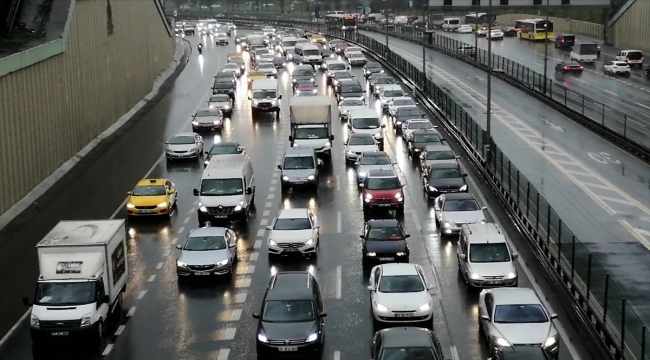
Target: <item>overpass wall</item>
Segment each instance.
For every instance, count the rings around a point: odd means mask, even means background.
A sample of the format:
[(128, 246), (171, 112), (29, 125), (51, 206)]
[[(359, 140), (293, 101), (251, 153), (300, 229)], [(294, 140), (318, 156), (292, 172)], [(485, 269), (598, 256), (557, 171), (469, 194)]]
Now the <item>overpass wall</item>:
[(640, 0), (634, 2), (614, 23), (609, 29), (609, 35), (608, 40), (615, 46), (633, 49), (650, 50), (650, 38), (648, 35), (650, 32), (650, 1), (646, 0)]
[[(600, 24), (583, 21), (573, 20), (565, 18), (549, 17), (549, 21), (553, 21), (554, 29), (555, 33), (574, 33), (572, 34), (587, 36), (593, 38), (603, 40), (603, 32), (604, 26)], [(517, 20), (524, 19), (545, 18), (545, 15), (517, 14), (506, 14), (497, 16), (498, 25), (510, 26), (514, 26)]]
[(167, 30), (164, 18), (158, 10), (156, 0), (74, 0), (68, 20), (64, 51), (36, 63), (28, 56), (22, 61), (33, 64), (0, 77), (0, 184), (0, 214), (3, 213), (112, 124), (151, 91), (154, 79), (172, 60), (175, 49), (175, 40)]

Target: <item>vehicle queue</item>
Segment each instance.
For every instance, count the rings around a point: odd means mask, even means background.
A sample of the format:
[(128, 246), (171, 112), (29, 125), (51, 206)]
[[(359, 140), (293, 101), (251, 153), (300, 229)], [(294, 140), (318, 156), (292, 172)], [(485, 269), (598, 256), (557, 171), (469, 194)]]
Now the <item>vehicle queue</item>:
[[(361, 205), (365, 219), (360, 236), (363, 266), (368, 270), (373, 323), (376, 332), (372, 340), (372, 359), (388, 359), (400, 354), (409, 354), (406, 358), (443, 359), (442, 350), (433, 330), (433, 302), (429, 291), (432, 287), (419, 265), (409, 263), (409, 234), (402, 220), (407, 199), (398, 166), (384, 150), (385, 131), (394, 131), (405, 141), (408, 154), (422, 174), (422, 189), (435, 213), (435, 222), (440, 236), (457, 238), (458, 270), (468, 289), (480, 289), (478, 324), (494, 359), (506, 358), (511, 349), (533, 345), (530, 359), (558, 358), (559, 336), (553, 324), (554, 314), (550, 314), (532, 289), (518, 288), (518, 275), (514, 265), (517, 255), (511, 251), (505, 236), (496, 224), (487, 221), (485, 210), (471, 193), (458, 156), (410, 95), (378, 63), (367, 60), (362, 49), (337, 39), (324, 42), (322, 36), (313, 37), (298, 29), (277, 29), (267, 26), (257, 32), (235, 39), (242, 52), (229, 54), (227, 63), (216, 74), (208, 102), (193, 114), (192, 131), (177, 134), (167, 142), (166, 161), (202, 161), (206, 168), (194, 193), (200, 200), (197, 212), (198, 226), (178, 245), (179, 255), (176, 263), (179, 282), (194, 278), (232, 275), (237, 259), (236, 234), (226, 225), (234, 220), (245, 226), (255, 205), (256, 181), (253, 165), (243, 146), (237, 142), (217, 143), (206, 151), (200, 132), (220, 131), (226, 118), (231, 117), (237, 92), (245, 91), (256, 121), (261, 121), (270, 115), (279, 120), (282, 111), (290, 110), (291, 127), (290, 146), (278, 166), (284, 191), (318, 192), (319, 172), (325, 166), (350, 166), (355, 170)], [(259, 357), (304, 355), (308, 358), (320, 358), (324, 349), (326, 316), (321, 290), (314, 276), (306, 272), (280, 272), (273, 275), (259, 311), (252, 315), (260, 321), (255, 336)], [(268, 228), (268, 256), (275, 261), (291, 261), (296, 257), (318, 257), (321, 226), (316, 214), (305, 208), (280, 209)], [(171, 217), (177, 197), (176, 185), (165, 179), (143, 179), (130, 193), (126, 204), (129, 220), (154, 215)], [(332, 157), (331, 105), (335, 100), (339, 120), (347, 124), (349, 138), (343, 139), (345, 164), (336, 164)], [(277, 80), (278, 72), (290, 72), (293, 97), (282, 100)], [(319, 95), (316, 79), (320, 71), (327, 78), (326, 85), (332, 85), (333, 96)], [(350, 72), (352, 66), (363, 66), (364, 79), (356, 79)], [(248, 79), (244, 90), (237, 79), (245, 74)], [(327, 116), (318, 116), (324, 111), (313, 111), (314, 106), (322, 106)], [(382, 119), (385, 114), (390, 118), (390, 130)]]

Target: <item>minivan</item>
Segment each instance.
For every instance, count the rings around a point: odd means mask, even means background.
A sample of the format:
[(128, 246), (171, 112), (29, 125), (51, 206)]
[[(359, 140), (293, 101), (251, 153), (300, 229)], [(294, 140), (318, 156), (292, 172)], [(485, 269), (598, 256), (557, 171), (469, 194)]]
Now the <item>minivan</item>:
[(638, 50), (621, 50), (616, 57), (616, 61), (624, 61), (628, 63), (630, 67), (635, 65), (641, 67), (643, 66), (644, 59), (644, 55), (642, 51)]
[(250, 95), (252, 113), (255, 114), (258, 112), (275, 112), (277, 117), (279, 116), (280, 110), (280, 101), (283, 95), (279, 95), (278, 84), (277, 79), (261, 79), (259, 80), (254, 80), (252, 86), (251, 97)]
[(359, 109), (351, 111), (348, 116), (348, 128), (350, 134), (357, 133), (372, 134), (375, 139), (378, 143), (380, 150), (382, 150), (384, 138), (383, 130), (386, 126), (382, 121), (376, 110), (368, 108), (369, 109)]
[(461, 23), (461, 22), (459, 18), (445, 18), (443, 21), (442, 25), (442, 29), (445, 31), (457, 31), (459, 27), (460, 29)]
[(281, 181), (281, 188), (283, 192), (291, 187), (300, 186), (312, 187), (318, 190), (319, 178), (319, 168), (323, 166), (322, 160), (317, 158), (315, 148), (311, 147), (290, 147), (284, 154), (282, 161), (277, 167), (280, 171)]
[(322, 63), (322, 58), (319, 47), (315, 45), (307, 43), (298, 43), (295, 47), (295, 59), (298, 63), (307, 64), (318, 64)]

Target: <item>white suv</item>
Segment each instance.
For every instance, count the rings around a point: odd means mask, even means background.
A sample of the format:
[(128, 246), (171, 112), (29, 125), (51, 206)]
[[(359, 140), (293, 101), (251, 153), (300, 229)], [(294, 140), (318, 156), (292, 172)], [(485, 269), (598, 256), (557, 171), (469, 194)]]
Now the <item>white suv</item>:
[(610, 61), (604, 65), (604, 70), (605, 74), (617, 75), (618, 74), (626, 75), (626, 76), (630, 75), (631, 71), (630, 67), (628, 63), (623, 61)]

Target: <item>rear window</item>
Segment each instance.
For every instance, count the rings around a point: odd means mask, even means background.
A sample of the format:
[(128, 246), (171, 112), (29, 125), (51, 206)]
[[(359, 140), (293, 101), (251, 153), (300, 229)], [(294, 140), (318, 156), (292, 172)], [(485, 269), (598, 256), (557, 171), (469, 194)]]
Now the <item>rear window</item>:
[(630, 60), (641, 60), (643, 57), (643, 53), (640, 51), (635, 51), (631, 52), (628, 52), (627, 57)]
[(565, 35), (561, 37), (566, 41), (575, 41), (575, 36), (573, 35)]

